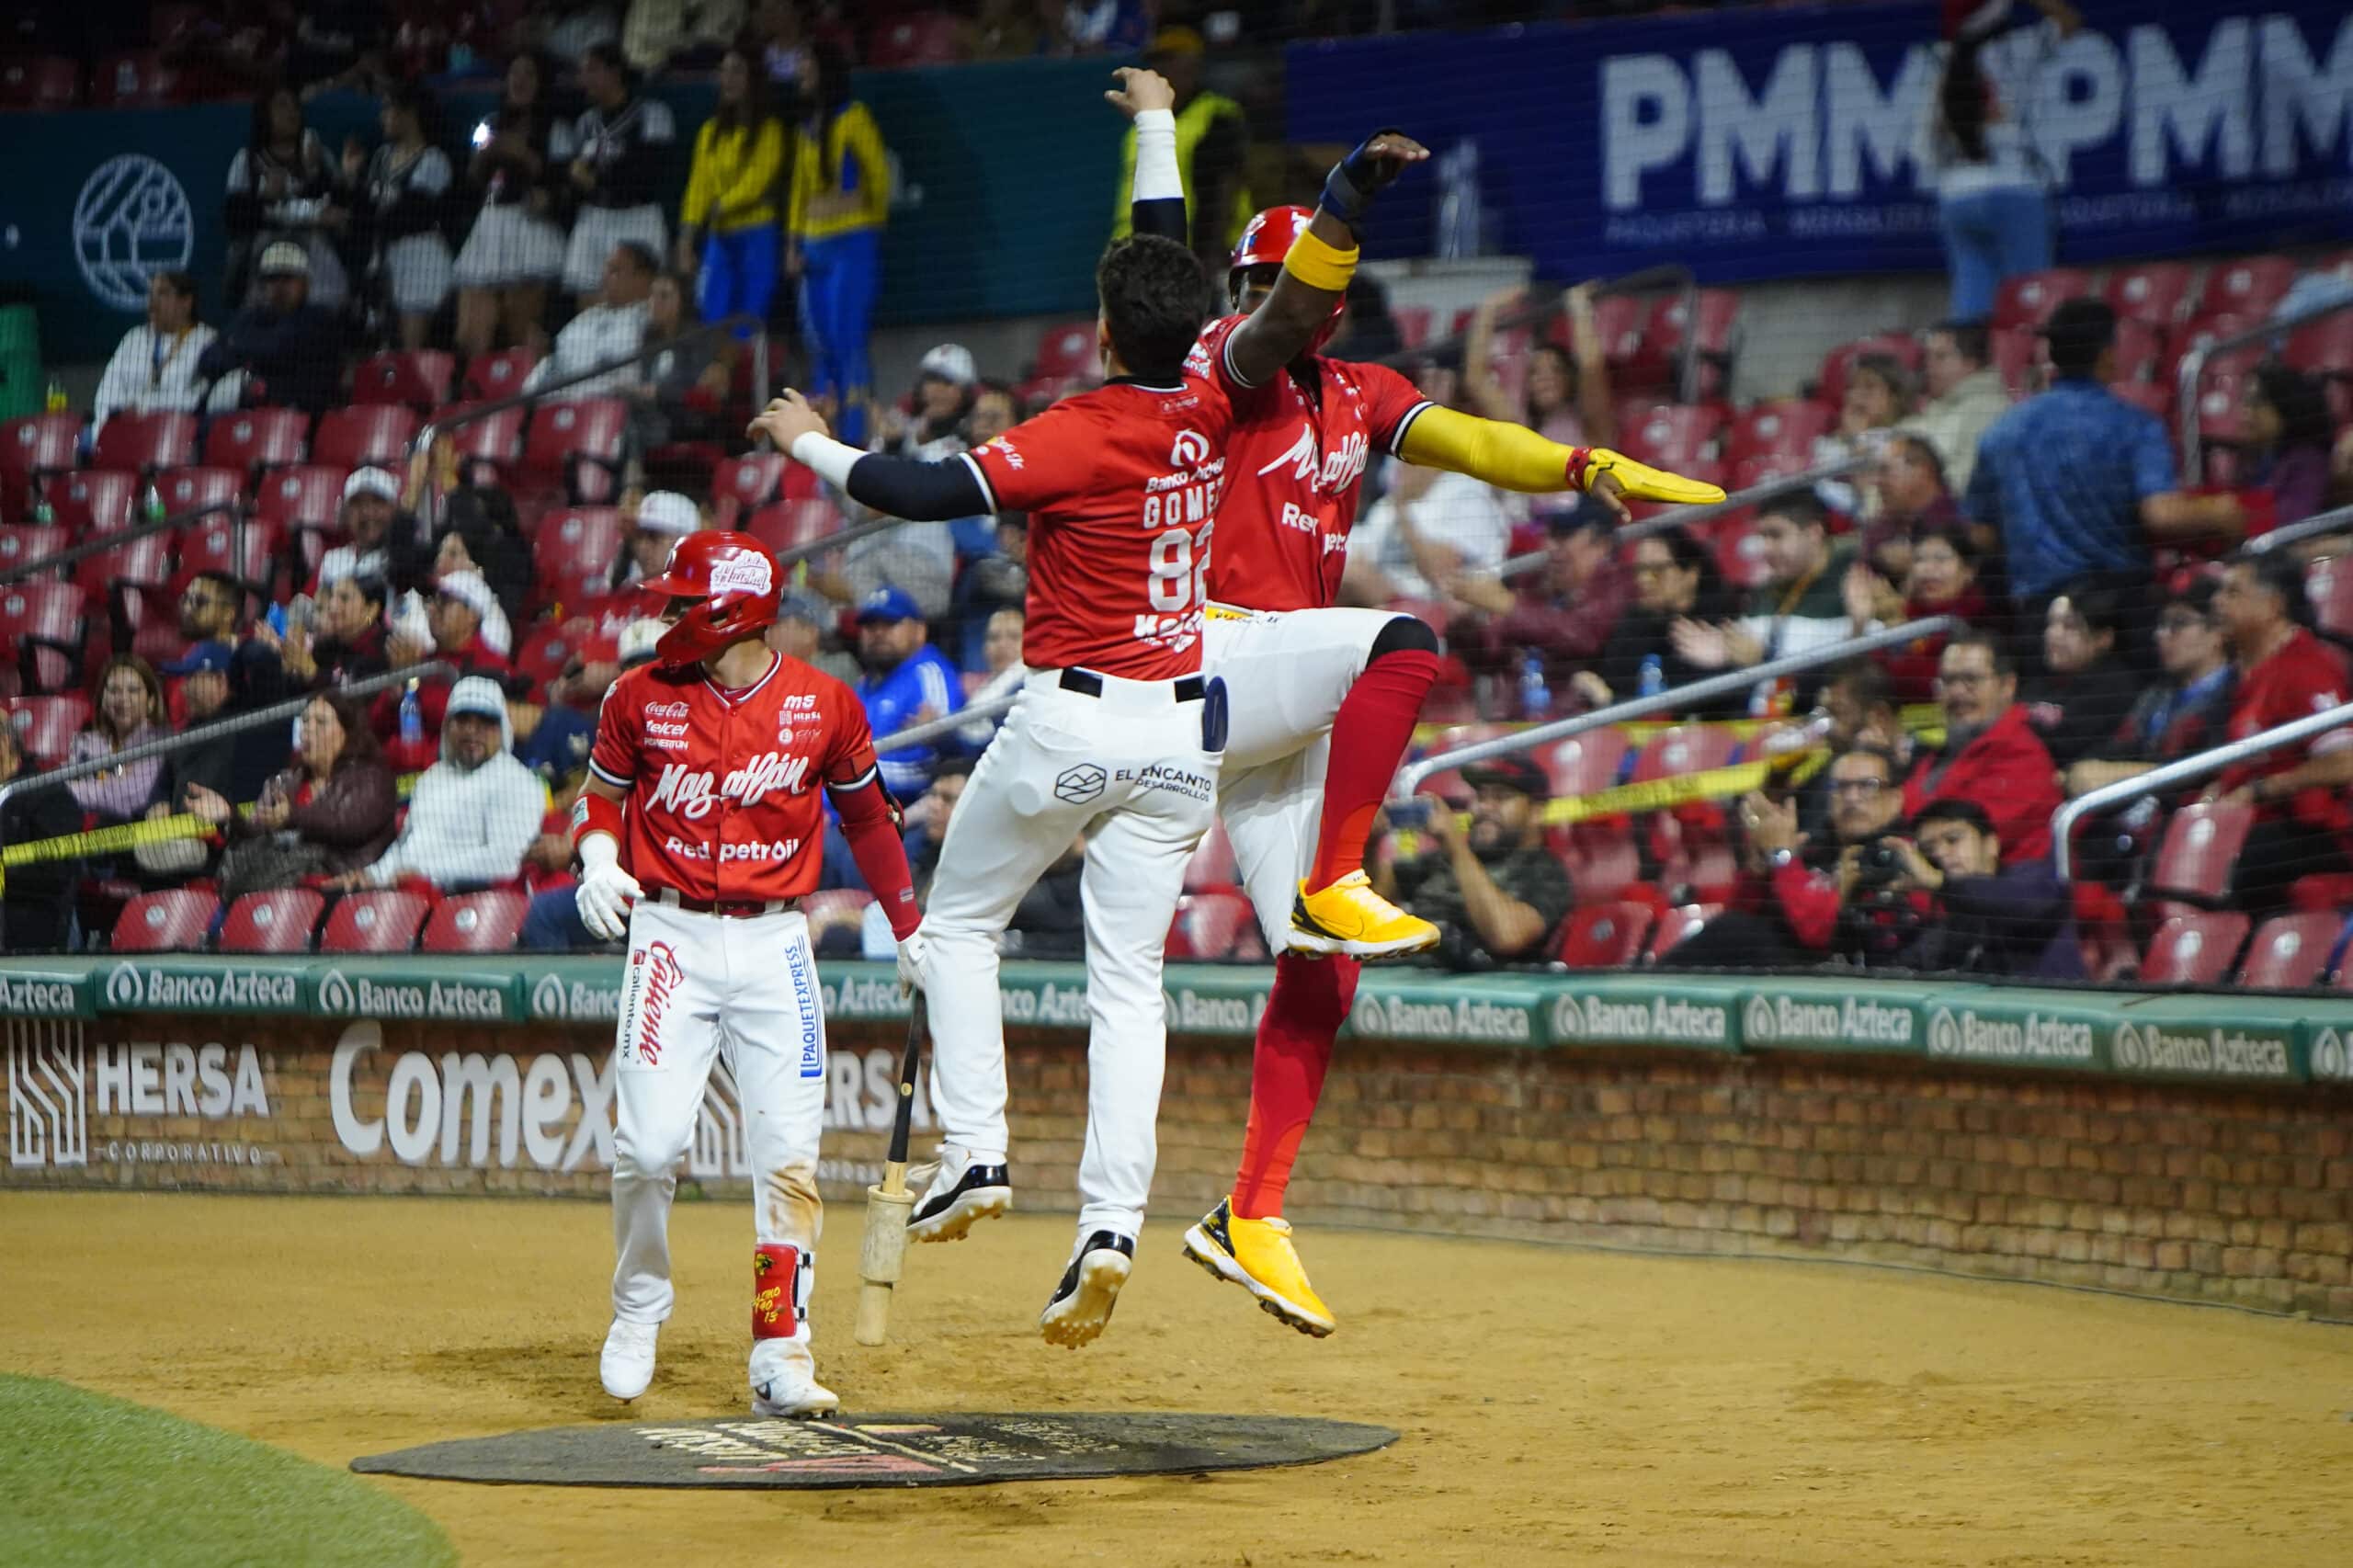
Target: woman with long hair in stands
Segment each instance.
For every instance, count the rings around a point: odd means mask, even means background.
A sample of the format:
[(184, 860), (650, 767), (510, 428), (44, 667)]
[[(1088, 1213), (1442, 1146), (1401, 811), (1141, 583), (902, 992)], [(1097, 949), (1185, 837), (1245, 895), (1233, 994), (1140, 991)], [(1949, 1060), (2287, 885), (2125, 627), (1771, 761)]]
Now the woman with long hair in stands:
[(719, 62), (716, 110), (699, 131), (681, 208), (676, 265), (681, 273), (699, 277), (698, 303), (701, 320), (711, 323), (740, 312), (765, 323), (780, 267), (779, 202), (783, 193), (785, 129), (767, 105), (764, 76), (744, 47), (730, 49)]
[(2053, 222), (2040, 163), (2024, 129), (2002, 102), (1983, 64), (1984, 37), (1966, 34), (1950, 43), (1936, 91), (1927, 98), (1927, 116), (1915, 153), (1916, 165), (1936, 191), (1951, 280), (1949, 319), (1975, 323), (1990, 318), (1997, 290), (2006, 278), (2048, 268), (2053, 257)]
[(358, 205), (372, 272), (397, 318), (401, 347), (414, 351), (426, 347), (434, 318), (452, 287), (452, 258), (443, 229), (454, 177), (449, 159), (433, 141), (438, 126), (434, 103), (420, 86), (397, 82), (384, 94), (380, 119), (384, 141), (359, 172)]
[(332, 312), (341, 306), (348, 293), (348, 279), (335, 240), (348, 222), (344, 166), (329, 155), (318, 133), (305, 127), (301, 101), (292, 89), (279, 85), (255, 98), (247, 143), (233, 157), (227, 175), (223, 220), (231, 239), (227, 295), (234, 308), (258, 293), (257, 260), (271, 244), (285, 241), (301, 246), (310, 261), (309, 302)]
[(472, 130), (467, 181), (483, 203), (455, 263), (454, 277), (460, 291), (456, 336), (459, 349), (469, 357), (488, 352), (502, 332), (509, 345), (540, 347), (547, 289), (562, 271), (566, 239), (554, 216), (563, 173), (549, 151), (554, 118), (550, 106), (551, 69), (540, 55), (523, 52), (508, 62), (499, 105)]
[(2245, 394), (2251, 455), (2256, 463), (2248, 485), (2271, 494), (2274, 527), (2283, 527), (2304, 520), (2325, 508), (2331, 483), (2330, 463), (2335, 425), (2323, 387), (2315, 379), (2281, 366), (2266, 364), (2256, 370)]
[(293, 764), (269, 780), (249, 816), (238, 813), (215, 791), (191, 788), (189, 809), (231, 838), (220, 877), (223, 905), (248, 892), (291, 886), (305, 878), (330, 876), (374, 863), (393, 838), (398, 804), (395, 782), (359, 705), (338, 692), (315, 694), (301, 714)]
[[(146, 659), (122, 653), (106, 661), (94, 686), (95, 710), (89, 725), (74, 737), (66, 759), (71, 764), (99, 760), (170, 735), (171, 724), (161, 678)], [(163, 760), (153, 758), (114, 767), (66, 785), (84, 812), (95, 815), (104, 826), (136, 819), (160, 797), (163, 785)]]
[(813, 50), (812, 110), (794, 148), (788, 209), (786, 275), (799, 279), (801, 323), (813, 359), (808, 394), (837, 406), (833, 428), (843, 442), (865, 446), (872, 386), (868, 335), (880, 285), (880, 244), (892, 195), (887, 153), (870, 111), (852, 99), (847, 54), (832, 40), (820, 40)]
[(1463, 390), (1474, 411), (1489, 419), (1525, 426), (1552, 439), (1571, 446), (1615, 446), (1619, 435), (1606, 358), (1596, 317), (1594, 285), (1587, 283), (1567, 290), (1563, 305), (1569, 332), (1569, 346), (1541, 341), (1530, 350), (1523, 390), (1515, 397), (1495, 372), (1494, 343), (1498, 314), (1526, 300), (1526, 292), (1515, 287), (1483, 300), (1472, 313), (1465, 333)]

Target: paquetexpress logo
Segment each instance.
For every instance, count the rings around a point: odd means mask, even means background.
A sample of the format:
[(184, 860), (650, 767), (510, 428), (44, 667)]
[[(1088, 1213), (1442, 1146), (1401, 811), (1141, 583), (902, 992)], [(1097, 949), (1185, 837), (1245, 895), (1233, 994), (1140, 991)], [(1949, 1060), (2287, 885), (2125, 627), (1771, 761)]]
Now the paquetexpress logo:
[(6, 1082), (8, 1096), (9, 1161), (12, 1167), (87, 1165), (86, 1057), (82, 1025), (69, 1020), (10, 1020), (6, 1043)]
[(124, 312), (143, 310), (150, 279), (159, 272), (187, 267), (192, 254), (195, 225), (188, 195), (169, 167), (143, 154), (122, 154), (106, 161), (91, 174), (77, 197), (71, 233), (78, 267), (92, 293), (104, 304)]

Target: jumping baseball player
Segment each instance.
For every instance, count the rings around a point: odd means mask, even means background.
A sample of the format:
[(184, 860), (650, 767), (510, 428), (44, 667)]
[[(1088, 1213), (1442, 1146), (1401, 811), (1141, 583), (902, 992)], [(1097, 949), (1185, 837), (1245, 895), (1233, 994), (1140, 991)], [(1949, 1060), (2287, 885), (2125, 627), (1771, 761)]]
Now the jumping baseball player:
[(756, 1183), (750, 1381), (755, 1415), (805, 1416), (835, 1408), (836, 1397), (816, 1381), (806, 1312), (823, 1215), (815, 1177), (826, 1077), (824, 1018), (807, 925), (795, 903), (817, 886), (824, 830), (819, 789), (832, 796), (860, 870), (890, 916), (904, 977), (919, 967), (918, 915), (891, 801), (881, 786), (863, 708), (841, 681), (767, 649), (762, 634), (779, 612), (779, 568), (756, 539), (736, 531), (702, 531), (681, 537), (651, 589), (668, 597), (655, 662), (623, 674), (604, 699), (586, 786), (574, 810), (573, 836), (584, 867), (576, 904), (597, 937), (630, 941), (617, 1042), (617, 1120), (612, 1186), (617, 1251), (612, 1322), (599, 1364), (604, 1389), (624, 1402), (644, 1393), (654, 1373), (657, 1336), (674, 1301), (665, 1222), (714, 1060), (724, 1051), (740, 1093)]
[[(1436, 943), (1438, 929), (1378, 896), (1361, 868), (1369, 831), (1440, 665), (1437, 635), (1418, 619), (1381, 610), (1334, 608), (1365, 467), (1380, 452), (1525, 493), (1586, 489), (1625, 516), (1621, 496), (1680, 502), (1721, 500), (1721, 489), (1657, 472), (1609, 450), (1564, 448), (1520, 426), (1479, 419), (1430, 403), (1396, 370), (1320, 356), (1342, 313), (1338, 303), (1298, 358), (1270, 373), (1237, 361), (1229, 346), (1267, 297), (1311, 213), (1286, 206), (1259, 213), (1237, 243), (1226, 285), (1233, 313), (1207, 328), (1187, 368), (1223, 390), (1236, 413), (1205, 624), (1205, 667), (1239, 693), (1220, 780), (1220, 811), (1276, 964), (1276, 980), (1256, 1040), (1251, 1110), (1233, 1193), (1187, 1233), (1186, 1253), (1218, 1277), (1241, 1285), (1284, 1323), (1320, 1337), (1336, 1323), (1306, 1278), (1281, 1212), (1288, 1179), (1358, 980), (1358, 960), (1407, 954)], [(1138, 72), (1111, 97), (1136, 119), (1138, 149), (1133, 230), (1181, 237), (1187, 231), (1167, 83)], [(1338, 180), (1324, 190), (1322, 210), (1354, 218), (1356, 195)]]
[[(1084, 887), (1090, 1017), (1089, 1122), (1079, 1176), (1083, 1204), (1073, 1255), (1040, 1320), (1048, 1341), (1076, 1346), (1099, 1335), (1129, 1274), (1153, 1172), (1165, 1035), (1161, 960), (1187, 862), (1211, 820), (1226, 724), (1222, 688), (1201, 677), (1201, 623), (1212, 521), (1229, 471), (1227, 396), (1183, 368), (1199, 329), (1203, 280), (1188, 252), (1164, 236), (1119, 240), (1097, 267), (1105, 387), (1065, 401), (973, 452), (934, 464), (859, 453), (831, 440), (797, 396), (779, 403), (757, 424), (778, 445), (877, 512), (923, 519), (1017, 508), (1031, 515), (1024, 694), (971, 778), (944, 845), (924, 928), (924, 981), (935, 1045), (934, 1103), (947, 1137), (909, 1225), (916, 1240), (949, 1241), (1010, 1207), (1003, 1030), (995, 942), (1022, 893), (1082, 829), (1088, 834)], [(1319, 212), (1296, 244), (1264, 307), (1231, 334), (1227, 352), (1243, 381), (1271, 376), (1303, 347), (1342, 297), (1356, 260), (1352, 232), (1336, 217)], [(1356, 188), (1371, 189), (1427, 153), (1404, 137), (1383, 133), (1357, 150), (1345, 165)]]

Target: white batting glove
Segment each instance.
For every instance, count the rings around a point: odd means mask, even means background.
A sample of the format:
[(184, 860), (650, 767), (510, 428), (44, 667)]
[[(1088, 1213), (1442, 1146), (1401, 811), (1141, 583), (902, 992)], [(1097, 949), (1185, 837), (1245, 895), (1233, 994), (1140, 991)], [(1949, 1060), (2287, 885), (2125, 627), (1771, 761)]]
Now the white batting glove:
[(643, 896), (643, 889), (635, 879), (618, 866), (618, 846), (609, 835), (601, 832), (585, 838), (579, 846), (584, 870), (575, 893), (575, 906), (588, 930), (601, 941), (620, 940), (626, 935), (630, 904)]
[(923, 966), (927, 949), (922, 933), (919, 929), (896, 945), (896, 966), (899, 983), (903, 994), (911, 994), (924, 988)]

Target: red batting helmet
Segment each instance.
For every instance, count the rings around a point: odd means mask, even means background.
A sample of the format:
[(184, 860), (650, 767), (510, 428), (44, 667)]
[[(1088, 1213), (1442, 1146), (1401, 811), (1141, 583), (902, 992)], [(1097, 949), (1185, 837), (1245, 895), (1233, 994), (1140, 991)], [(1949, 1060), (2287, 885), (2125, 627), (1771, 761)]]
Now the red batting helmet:
[(682, 535), (674, 546), (663, 574), (642, 586), (670, 597), (699, 600), (665, 631), (656, 645), (656, 660), (666, 665), (688, 665), (760, 632), (777, 619), (779, 601), (779, 570), (773, 555), (752, 535), (733, 530), (703, 530)]
[[(1292, 205), (1271, 208), (1259, 212), (1249, 222), (1234, 248), (1229, 270), (1229, 301), (1236, 297), (1240, 273), (1254, 267), (1281, 264), (1299, 235), (1306, 231), (1314, 217), (1313, 209)], [(1306, 352), (1320, 353), (1336, 330), (1346, 308), (1345, 296), (1335, 304), (1328, 321), (1317, 331)]]

